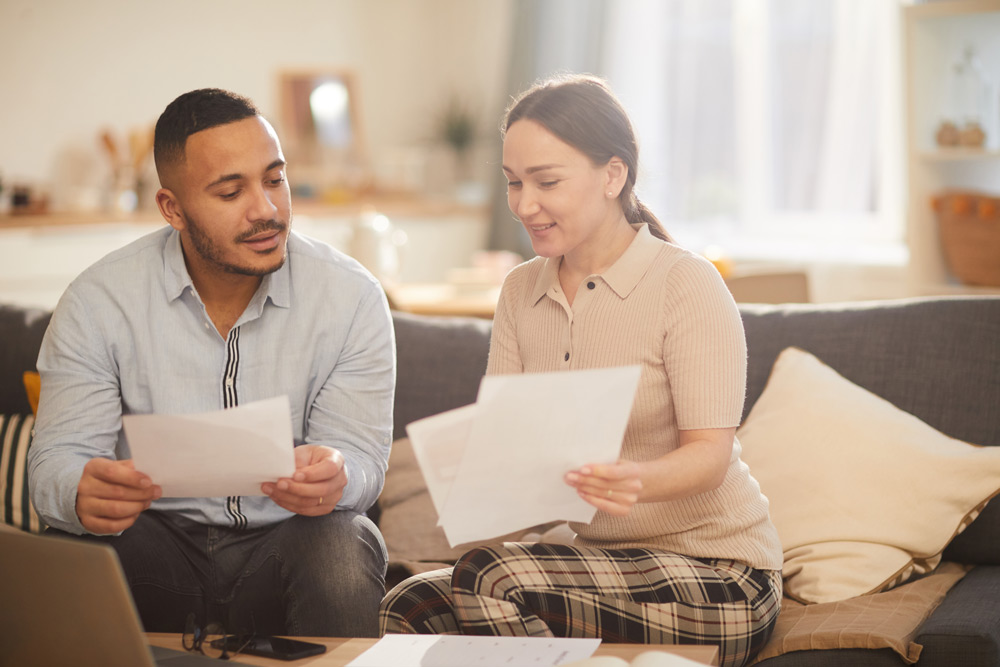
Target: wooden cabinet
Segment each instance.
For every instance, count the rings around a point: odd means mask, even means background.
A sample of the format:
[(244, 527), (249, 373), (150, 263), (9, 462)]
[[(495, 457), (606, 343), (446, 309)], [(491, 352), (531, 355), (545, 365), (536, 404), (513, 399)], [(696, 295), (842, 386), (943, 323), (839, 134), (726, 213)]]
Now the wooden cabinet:
[[(907, 239), (910, 250), (909, 290), (914, 294), (1000, 293), (1000, 288), (972, 287), (958, 283), (950, 273), (940, 245), (936, 220), (931, 207), (932, 196), (947, 189), (973, 190), (1000, 196), (1000, 0), (938, 0), (902, 6), (904, 101), (907, 111), (906, 164), (908, 180)], [(935, 137), (940, 123), (955, 112), (954, 65), (968, 46), (974, 47), (986, 78), (988, 98), (983, 106), (986, 142), (983, 148), (940, 148)]]

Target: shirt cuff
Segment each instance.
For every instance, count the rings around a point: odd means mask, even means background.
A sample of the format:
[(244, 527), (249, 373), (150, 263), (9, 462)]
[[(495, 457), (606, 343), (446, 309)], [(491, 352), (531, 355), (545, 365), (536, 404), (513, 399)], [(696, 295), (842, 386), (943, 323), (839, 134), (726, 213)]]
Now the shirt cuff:
[(41, 494), (36, 509), (46, 524), (53, 528), (73, 534), (80, 535), (87, 533), (76, 512), (77, 491), (85, 463), (80, 465), (67, 465), (65, 470), (60, 470), (51, 481), (48, 491)]
[(368, 481), (363, 466), (352, 459), (350, 455), (340, 450), (344, 458), (344, 470), (348, 477), (348, 481), (338, 505), (337, 509), (361, 512), (368, 509), (367, 505), (363, 510), (358, 507), (363, 502), (368, 486)]

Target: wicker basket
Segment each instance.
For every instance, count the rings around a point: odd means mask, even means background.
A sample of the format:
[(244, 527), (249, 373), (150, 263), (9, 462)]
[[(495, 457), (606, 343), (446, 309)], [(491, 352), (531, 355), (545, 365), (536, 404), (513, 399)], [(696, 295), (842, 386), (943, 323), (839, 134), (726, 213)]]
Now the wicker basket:
[(933, 197), (932, 205), (936, 214), (942, 247), (947, 262), (952, 273), (965, 284), (983, 286), (1000, 286), (1000, 198), (972, 192), (949, 192)]

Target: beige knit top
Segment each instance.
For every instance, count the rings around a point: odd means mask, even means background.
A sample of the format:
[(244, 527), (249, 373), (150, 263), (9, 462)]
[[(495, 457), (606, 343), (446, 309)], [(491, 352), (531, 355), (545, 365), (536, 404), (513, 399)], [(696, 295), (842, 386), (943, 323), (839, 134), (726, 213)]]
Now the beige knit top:
[[(578, 289), (571, 308), (557, 280), (561, 258), (535, 258), (515, 268), (506, 278), (495, 314), (487, 374), (502, 374), (641, 365), (641, 378), (623, 442), (621, 458), (637, 461), (656, 459), (679, 447), (679, 429), (726, 428), (739, 426), (745, 393), (746, 345), (739, 311), (715, 267), (700, 256), (653, 237), (644, 223), (625, 252), (605, 274), (589, 276)], [(636, 504), (627, 516), (618, 517), (599, 511), (590, 524), (571, 523), (578, 545), (603, 547), (654, 546), (693, 557), (732, 559), (760, 569), (781, 570), (782, 552), (778, 536), (768, 514), (768, 502), (740, 456), (741, 444), (736, 440), (724, 482), (714, 490), (677, 500)]]

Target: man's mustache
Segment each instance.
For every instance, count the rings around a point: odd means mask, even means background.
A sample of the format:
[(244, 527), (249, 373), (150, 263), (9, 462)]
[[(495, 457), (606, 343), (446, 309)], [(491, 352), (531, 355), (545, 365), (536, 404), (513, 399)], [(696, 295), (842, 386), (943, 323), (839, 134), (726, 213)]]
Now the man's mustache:
[(286, 230), (288, 226), (287, 223), (273, 219), (257, 223), (251, 228), (240, 234), (235, 240), (239, 242), (245, 241), (261, 233), (269, 231), (282, 232)]

